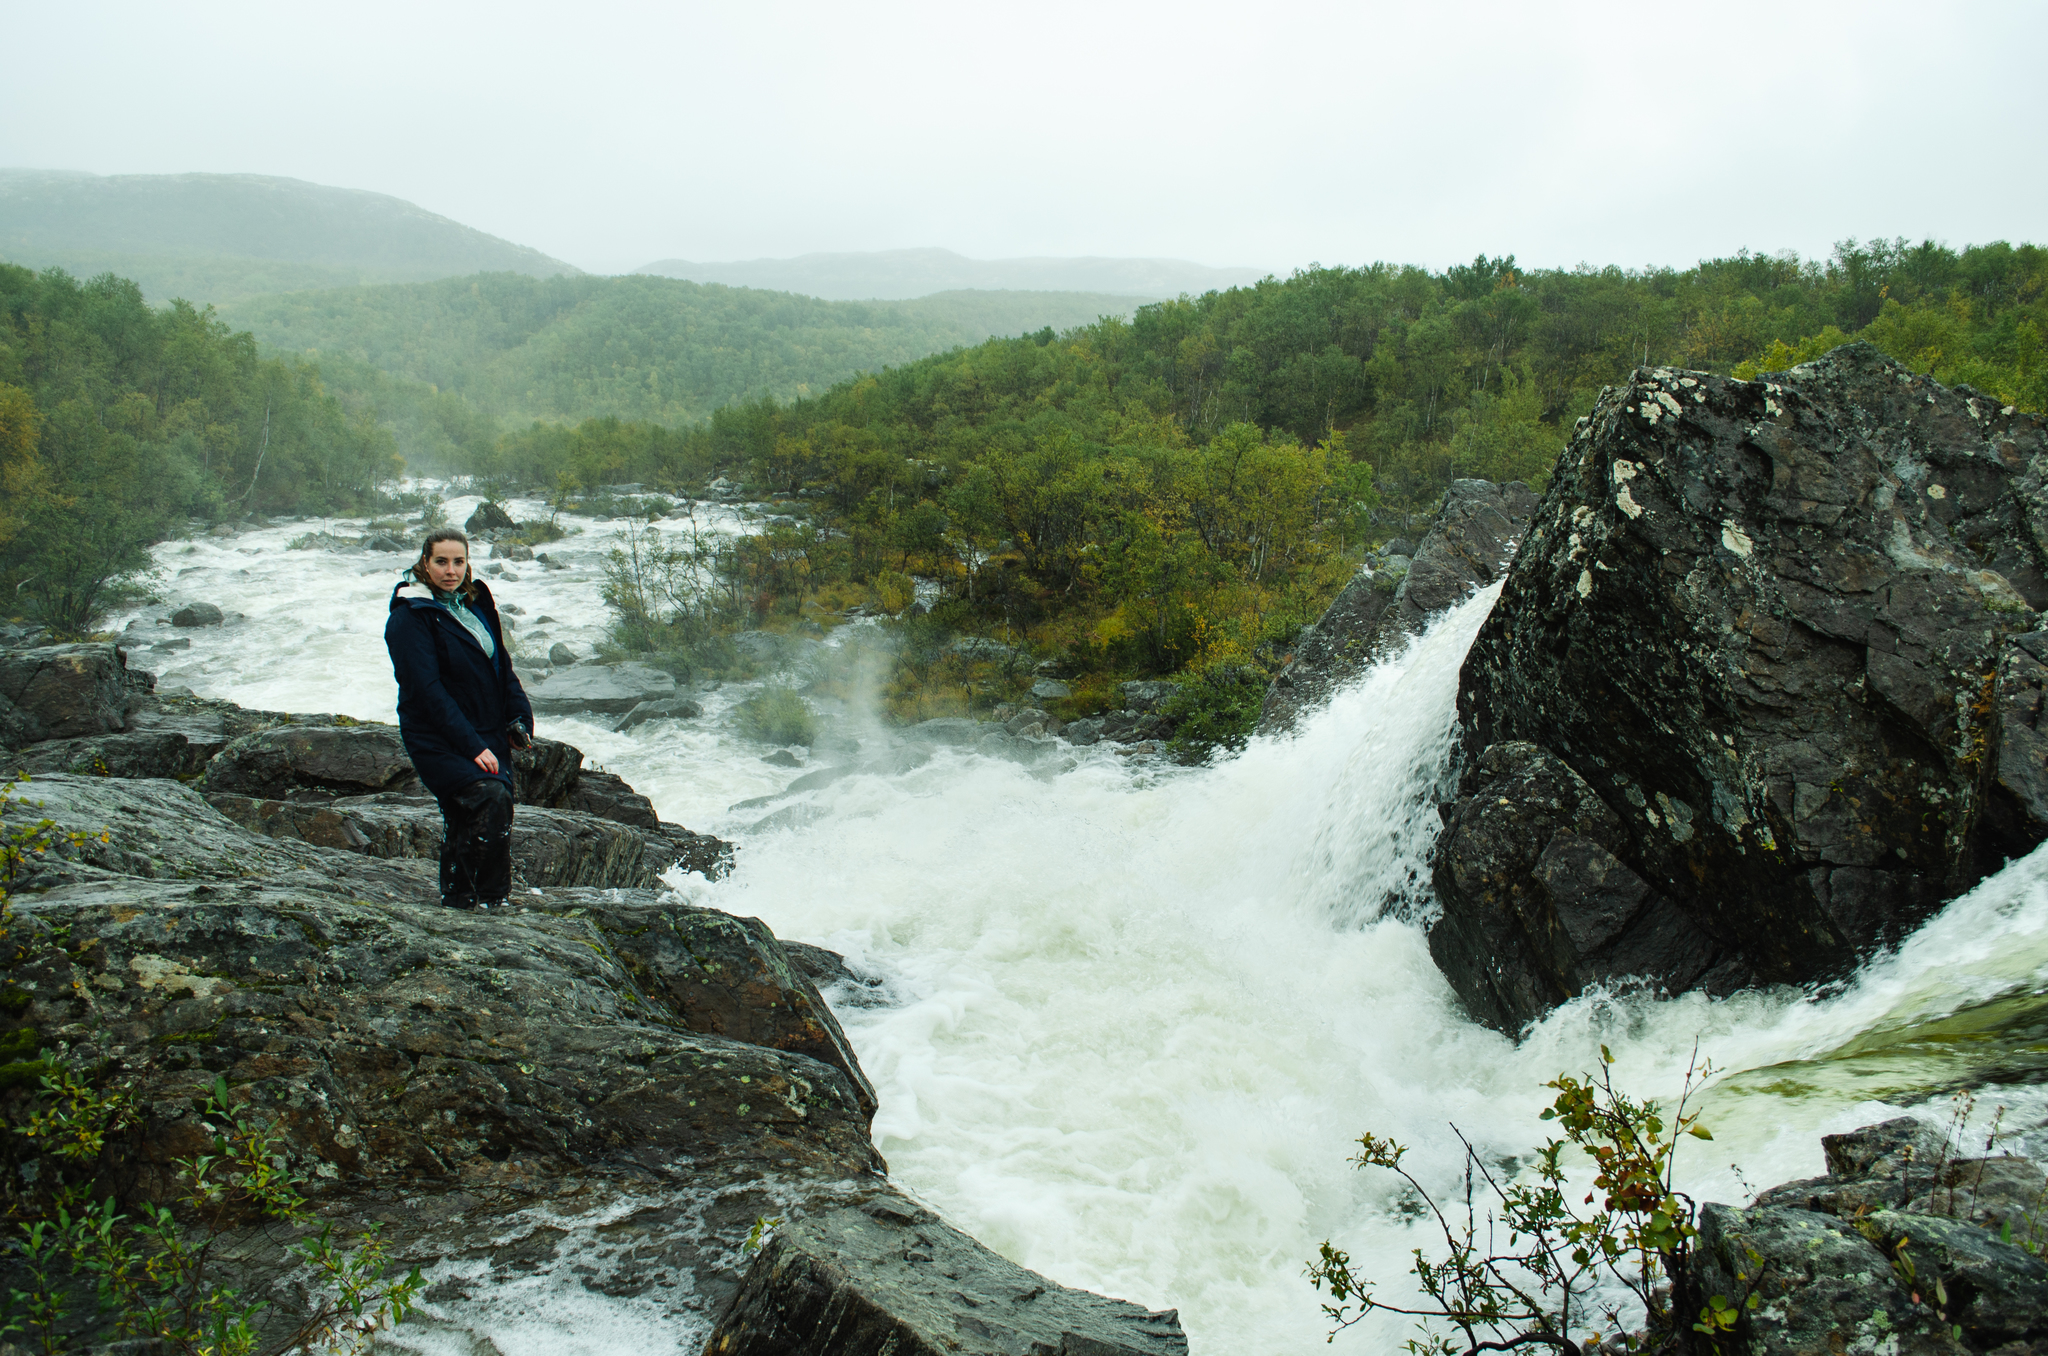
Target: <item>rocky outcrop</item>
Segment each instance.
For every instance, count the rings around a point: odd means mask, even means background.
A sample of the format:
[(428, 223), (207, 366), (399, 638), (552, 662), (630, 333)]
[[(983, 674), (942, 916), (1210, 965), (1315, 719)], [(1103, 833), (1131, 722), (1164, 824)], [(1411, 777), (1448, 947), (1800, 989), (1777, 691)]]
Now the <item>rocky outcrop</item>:
[(1403, 638), (1420, 633), (1433, 616), (1500, 578), (1513, 558), (1536, 506), (1536, 497), (1523, 482), (1497, 483), (1468, 479), (1453, 481), (1429, 530), (1411, 557), (1388, 555), (1353, 579), (1298, 641), (1293, 654), (1269, 688), (1257, 727), (1263, 734), (1291, 728), (1304, 712), (1323, 703), (1336, 688), (1391, 651)]
[(411, 764), (398, 730), (389, 725), (354, 724), (347, 726), (277, 728), (245, 736), (228, 745), (206, 766), (202, 789), (208, 792), (278, 800), (321, 800), (386, 792), (420, 794), (425, 791)]
[(888, 1193), (818, 1214), (776, 1233), (759, 1255), (704, 1349), (706, 1356), (1070, 1356), (1181, 1356), (1188, 1348), (1174, 1311), (1149, 1312), (1137, 1305), (1063, 1287), (1008, 1261), (903, 1197)]
[[(1633, 981), (1663, 990), (1813, 980), (1840, 973), (2048, 834), (2048, 744), (2038, 729), (2048, 647), (2036, 610), (2048, 605), (2048, 427), (1963, 388), (1950, 391), (1859, 344), (1754, 383), (1652, 368), (1605, 394), (1567, 447), (1496, 605), (1463, 666), (1459, 697), (1466, 771), (1438, 848), (1435, 880), (1443, 912), (1430, 948), (1475, 1016), (1511, 1031), (1591, 984)], [(1556, 793), (1519, 803), (1522, 786)]]
[[(704, 1333), (739, 1290), (740, 1245), (759, 1219), (777, 1217), (787, 1238), (842, 1235), (824, 1224), (852, 1205), (904, 1222), (946, 1261), (914, 1284), (863, 1289), (869, 1324), (908, 1336), (932, 1331), (933, 1305), (952, 1305), (948, 1331), (975, 1338), (974, 1295), (1012, 1294), (1031, 1307), (1021, 1323), (986, 1330), (1048, 1335), (1047, 1351), (1180, 1351), (1174, 1319), (1063, 1289), (992, 1255), (888, 1188), (868, 1130), (876, 1095), (817, 985), (760, 920), (732, 917), (650, 889), (559, 886), (584, 868), (651, 880), (653, 855), (694, 834), (662, 823), (624, 782), (595, 773), (580, 802), (651, 825), (534, 803), (521, 808), (518, 859), (528, 878), (510, 907), (481, 915), (438, 907), (430, 858), (440, 839), (433, 800), (392, 791), (350, 796), (335, 792), (397, 783), (389, 730), (333, 723), (265, 726), (275, 715), (204, 703), (172, 712), (223, 744), (198, 788), (170, 778), (40, 774), (0, 814), (10, 831), (46, 817), (69, 837), (23, 864), (0, 945), (11, 959), (0, 992), (0, 1045), (50, 1055), (123, 1089), (132, 1110), (97, 1163), (98, 1182), (127, 1208), (179, 1199), (178, 1161), (211, 1146), (203, 1097), (222, 1078), (245, 1113), (278, 1133), (276, 1161), (301, 1178), (319, 1220), (350, 1237), (375, 1223), (398, 1268), (457, 1262), (423, 1297), (428, 1306), (459, 1306), (472, 1287), (527, 1285), (538, 1270), (607, 1295), (655, 1296), (678, 1341)], [(305, 1313), (292, 1228), (235, 1228), (216, 1243), (212, 1279), (266, 1305), (260, 1321), (274, 1339)], [(0, 1136), (0, 1199), (34, 1212), (59, 1168), (35, 1157), (40, 1140)], [(581, 754), (561, 745), (535, 751), (524, 788), (577, 797)], [(13, 1064), (0, 1092), (12, 1124), (27, 1114), (36, 1065)], [(72, 1350), (103, 1340), (84, 1294), (58, 1337)], [(617, 849), (547, 857), (549, 835), (594, 835)], [(1087, 1346), (1103, 1334), (1142, 1333), (1165, 1345)], [(869, 1268), (868, 1239), (845, 1235), (849, 1267)], [(776, 1291), (759, 1293), (746, 1314), (784, 1312)], [(837, 982), (829, 953), (810, 948), (805, 959)], [(23, 1280), (0, 1258), (0, 1285)]]
[(1915, 1120), (1903, 1118), (1824, 1139), (1830, 1175), (1770, 1189), (1747, 1208), (1704, 1204), (1691, 1281), (1698, 1294), (1723, 1296), (1741, 1308), (1740, 1350), (1761, 1356), (1840, 1350), (1910, 1353), (2037, 1352), (2048, 1340), (2048, 1267), (2032, 1248), (2048, 1176), (2025, 1157), (1960, 1157), (1944, 1136)]
[[(436, 863), (443, 838), (443, 821), (438, 805), (430, 796), (395, 794), (316, 801), (279, 801), (217, 793), (207, 796), (209, 804), (238, 825), (272, 839), (297, 841), (382, 859), (423, 863)], [(586, 886), (604, 888), (655, 888), (678, 857), (663, 838), (598, 816), (529, 806), (517, 811), (512, 828), (511, 854), (514, 886)]]
[(128, 710), (129, 690), (125, 661), (114, 644), (86, 643), (0, 651), (0, 718), (11, 743), (99, 735), (123, 730)]
[(604, 714), (627, 714), (642, 703), (675, 697), (676, 683), (672, 675), (646, 665), (629, 663), (614, 665), (584, 665), (558, 670), (541, 683), (529, 687), (528, 694), (536, 713), (569, 714), (586, 711)]

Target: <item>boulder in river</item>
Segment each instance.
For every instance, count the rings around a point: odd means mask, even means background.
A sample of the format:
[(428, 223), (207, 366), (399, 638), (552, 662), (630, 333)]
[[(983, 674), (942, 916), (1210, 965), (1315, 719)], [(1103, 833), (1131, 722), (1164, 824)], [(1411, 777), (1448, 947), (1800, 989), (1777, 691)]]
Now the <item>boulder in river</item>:
[[(1605, 393), (1564, 452), (1502, 591), (1463, 665), (1458, 699), (1466, 771), (1438, 848), (1434, 876), (1443, 911), (1430, 948), (1475, 1016), (1509, 1031), (1627, 965), (1595, 953), (1650, 930), (1664, 944), (1631, 954), (1636, 981), (1659, 991), (1813, 981), (1841, 974), (2048, 833), (2048, 734), (2039, 729), (2048, 678), (2039, 613), (2048, 601), (2048, 424), (1964, 388), (1948, 389), (1858, 342), (1801, 367), (1748, 382), (1659, 367)], [(1547, 803), (1518, 803), (1493, 786), (1504, 745), (1532, 744), (1605, 806), (1596, 864), (1556, 835), (1589, 840)]]
[(651, 720), (664, 719), (693, 719), (702, 715), (701, 705), (692, 699), (678, 696), (643, 702), (636, 706), (623, 717), (616, 728), (621, 731), (634, 728)]
[(1376, 567), (1354, 576), (1318, 620), (1298, 637), (1292, 657), (1269, 686), (1258, 724), (1261, 733), (1291, 729), (1304, 712), (1326, 701), (1332, 692), (1385, 655), (1404, 638), (1420, 633), (1432, 617), (1501, 577), (1513, 558), (1536, 506), (1536, 497), (1523, 482), (1497, 483), (1474, 479), (1453, 480), (1431, 526), (1410, 560), (1389, 551)]
[(209, 603), (197, 602), (189, 604), (173, 613), (171, 620), (173, 627), (192, 628), (221, 625), (225, 619), (221, 608)]
[(641, 703), (675, 696), (676, 682), (670, 674), (643, 664), (630, 663), (614, 665), (583, 665), (553, 674), (528, 694), (536, 713), (565, 714), (586, 711), (608, 714), (625, 714)]
[(487, 500), (478, 505), (465, 523), (465, 532), (473, 535), (488, 531), (516, 529), (517, 523), (503, 507)]
[(581, 659), (572, 648), (561, 642), (555, 642), (550, 646), (547, 658), (550, 665), (558, 669), (564, 669), (575, 666)]

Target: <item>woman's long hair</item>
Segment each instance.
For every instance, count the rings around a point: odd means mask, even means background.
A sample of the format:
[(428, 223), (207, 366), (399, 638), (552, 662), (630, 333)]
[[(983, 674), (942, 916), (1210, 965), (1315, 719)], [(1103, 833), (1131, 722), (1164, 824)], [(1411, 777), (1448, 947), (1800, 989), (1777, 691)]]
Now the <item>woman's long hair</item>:
[(465, 547), (466, 564), (464, 579), (456, 591), (466, 604), (474, 600), (476, 588), (472, 564), (466, 561), (471, 552), (470, 540), (464, 532), (451, 526), (434, 529), (424, 538), (419, 558), (411, 570), (412, 578), (432, 590), (434, 586), (426, 570), (425, 566), (435, 544), (448, 541), (461, 542)]

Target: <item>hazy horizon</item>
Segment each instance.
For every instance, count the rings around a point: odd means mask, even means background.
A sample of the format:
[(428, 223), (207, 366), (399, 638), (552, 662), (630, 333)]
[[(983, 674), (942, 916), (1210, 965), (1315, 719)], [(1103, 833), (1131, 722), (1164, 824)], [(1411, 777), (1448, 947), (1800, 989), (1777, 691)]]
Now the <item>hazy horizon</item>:
[(596, 273), (623, 273), (664, 258), (724, 263), (937, 246), (977, 261), (1040, 257), (1161, 258), (1282, 275), (1312, 262), (1445, 264), (1510, 251), (1527, 267), (1685, 265), (1740, 249), (1823, 255), (1843, 236), (1937, 238), (1954, 245), (2041, 236), (2048, 188), (2024, 169), (2048, 102), (2031, 57), (2048, 33), (2048, 7), (2020, 4), (1727, 5), (1713, 17), (1587, 4), (1556, 15), (1508, 4), (1231, 7), (1043, 5), (1030, 17), (897, 0), (880, 8), (599, 5), (566, 22), (554, 8), (367, 5), (341, 30), (319, 16), (231, 3), (188, 13), (123, 2), (14, 9), (10, 31), (24, 56), (0, 94), (0, 164), (101, 174), (252, 173), (383, 193)]

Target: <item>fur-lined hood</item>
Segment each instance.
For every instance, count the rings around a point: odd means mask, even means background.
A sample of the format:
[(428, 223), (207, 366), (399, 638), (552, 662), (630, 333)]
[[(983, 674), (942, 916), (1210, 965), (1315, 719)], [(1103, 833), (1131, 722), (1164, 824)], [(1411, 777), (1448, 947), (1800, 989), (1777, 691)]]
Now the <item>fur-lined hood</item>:
[[(390, 600), (390, 609), (395, 610), (402, 605), (423, 606), (439, 606), (438, 601), (432, 589), (416, 580), (403, 580), (395, 587)], [(471, 579), (476, 596), (471, 606), (486, 607), (495, 614), (495, 602), (484, 582), (479, 579)]]

